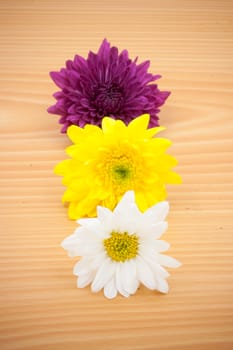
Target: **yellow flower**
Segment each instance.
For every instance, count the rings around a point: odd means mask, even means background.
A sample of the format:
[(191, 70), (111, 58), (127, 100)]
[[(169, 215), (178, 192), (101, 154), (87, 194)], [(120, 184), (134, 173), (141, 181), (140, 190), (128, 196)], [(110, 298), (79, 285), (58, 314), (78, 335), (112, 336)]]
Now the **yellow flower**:
[(103, 118), (102, 123), (102, 129), (93, 125), (87, 125), (83, 128), (78, 127), (73, 125), (69, 127), (67, 133), (73, 144), (67, 148), (67, 154), (72, 158), (63, 161), (56, 166), (55, 173), (63, 176), (63, 184), (68, 187), (63, 196), (63, 202), (69, 202), (69, 218), (76, 219), (86, 216), (92, 217), (96, 215), (96, 206), (99, 205), (106, 207), (112, 210), (120, 200), (126, 191), (130, 190), (134, 190), (136, 197), (136, 202), (141, 211), (145, 211), (149, 207), (166, 198), (165, 184), (170, 183), (181, 183), (180, 176), (170, 170), (177, 163), (175, 158), (165, 153), (166, 149), (172, 144), (169, 140), (162, 138), (154, 138), (153, 136), (165, 128), (158, 127), (147, 129), (149, 121), (149, 115), (143, 115), (133, 120), (127, 127), (121, 120), (115, 120), (108, 117)]

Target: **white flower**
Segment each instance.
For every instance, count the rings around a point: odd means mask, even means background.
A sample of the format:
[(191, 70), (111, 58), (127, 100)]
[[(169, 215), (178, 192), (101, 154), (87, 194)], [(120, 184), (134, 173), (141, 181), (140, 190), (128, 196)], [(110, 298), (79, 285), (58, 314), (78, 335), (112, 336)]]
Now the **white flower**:
[(144, 284), (147, 288), (165, 293), (169, 292), (166, 278), (170, 275), (162, 266), (174, 268), (180, 266), (179, 262), (173, 258), (159, 253), (169, 249), (169, 244), (159, 239), (167, 228), (167, 224), (164, 220), (167, 215), (169, 208), (168, 202), (164, 201), (157, 204), (147, 210), (143, 213), (140, 212), (135, 202), (134, 191), (127, 191), (113, 212), (105, 207), (97, 206), (97, 218), (89, 218), (81, 219), (77, 221), (81, 226), (76, 229), (74, 233), (62, 242), (62, 247), (68, 251), (70, 257), (79, 256), (83, 257), (74, 267), (74, 275), (78, 276), (77, 287), (82, 288), (90, 284), (92, 292), (97, 292), (104, 288), (104, 295), (110, 299), (115, 297), (118, 292), (126, 297), (135, 293), (138, 288), (140, 283)]

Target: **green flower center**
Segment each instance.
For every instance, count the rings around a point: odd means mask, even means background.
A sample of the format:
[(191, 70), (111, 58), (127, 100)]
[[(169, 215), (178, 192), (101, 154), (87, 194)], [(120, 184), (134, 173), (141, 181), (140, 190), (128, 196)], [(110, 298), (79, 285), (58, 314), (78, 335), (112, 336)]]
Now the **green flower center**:
[(131, 235), (130, 236), (127, 232), (121, 233), (115, 232), (111, 232), (111, 237), (106, 239), (103, 241), (105, 249), (108, 255), (112, 260), (120, 262), (124, 262), (125, 261), (136, 257), (138, 252), (138, 238), (135, 234)]
[(118, 181), (123, 181), (129, 179), (131, 176), (131, 172), (130, 167), (123, 164), (124, 165), (117, 165), (113, 167), (113, 174), (114, 178)]

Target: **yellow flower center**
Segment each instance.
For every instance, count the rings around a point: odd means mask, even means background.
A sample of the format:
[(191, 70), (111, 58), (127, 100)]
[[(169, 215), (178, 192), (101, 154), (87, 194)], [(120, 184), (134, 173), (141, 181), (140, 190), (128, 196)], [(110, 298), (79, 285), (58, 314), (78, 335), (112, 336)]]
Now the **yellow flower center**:
[(141, 157), (137, 150), (132, 149), (129, 145), (120, 145), (106, 151), (105, 149), (97, 163), (97, 168), (99, 171), (99, 175), (105, 188), (111, 191), (114, 195), (117, 198), (128, 190), (135, 189), (139, 180), (143, 175), (144, 171)]
[(112, 175), (113, 181), (120, 183), (127, 181), (131, 179), (133, 174), (132, 169), (132, 167), (128, 164), (124, 162), (119, 161), (119, 163), (112, 166)]
[(127, 260), (132, 259), (136, 257), (138, 252), (138, 238), (135, 234), (131, 235), (130, 236), (127, 232), (121, 233), (115, 232), (111, 232), (111, 237), (104, 240), (103, 243), (106, 251), (108, 255), (112, 260), (120, 262), (123, 262)]

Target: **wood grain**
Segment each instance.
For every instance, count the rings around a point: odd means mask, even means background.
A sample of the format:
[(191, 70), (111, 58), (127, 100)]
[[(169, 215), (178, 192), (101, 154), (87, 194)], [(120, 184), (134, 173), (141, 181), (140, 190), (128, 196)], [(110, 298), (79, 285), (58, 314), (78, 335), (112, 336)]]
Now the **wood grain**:
[[(155, 350), (212, 350), (233, 348), (233, 279), (232, 228), (233, 206), (233, 168), (232, 163), (233, 147), (232, 106), (233, 2), (212, 0), (167, 0), (69, 1), (0, 0), (0, 88), (1, 170), (0, 174), (1, 194), (0, 210), (1, 226), (0, 265), (1, 286), (0, 299), (0, 350), (7, 350), (98, 350)], [(59, 201), (64, 190), (59, 179), (53, 173), (53, 166), (64, 157), (64, 149), (68, 142), (66, 136), (60, 134), (56, 116), (47, 115), (46, 108), (53, 103), (52, 94), (56, 89), (48, 75), (48, 71), (58, 69), (76, 53), (86, 56), (89, 49), (96, 50), (104, 36), (121, 49), (128, 48), (131, 57), (139, 56), (140, 60), (151, 59), (151, 72), (163, 74), (160, 84), (161, 88), (172, 90), (172, 94), (161, 113), (161, 121), (167, 128), (163, 135), (173, 139), (172, 153), (180, 160), (177, 169), (183, 176), (183, 185), (169, 187), (171, 210), (169, 217), (169, 229), (164, 238), (173, 245), (169, 253), (184, 263), (183, 267), (172, 272), (169, 282), (171, 290), (166, 296), (141, 288), (136, 295), (127, 299), (119, 297), (112, 301), (105, 300), (102, 293), (91, 295), (89, 288), (78, 290), (72, 271), (74, 260), (69, 259), (60, 246), (61, 239), (73, 232), (75, 223), (67, 219), (66, 210)]]

